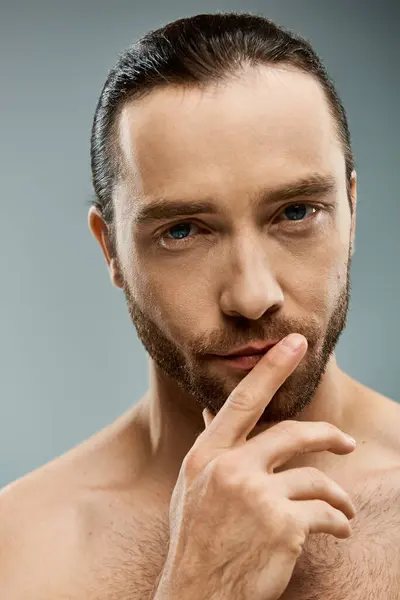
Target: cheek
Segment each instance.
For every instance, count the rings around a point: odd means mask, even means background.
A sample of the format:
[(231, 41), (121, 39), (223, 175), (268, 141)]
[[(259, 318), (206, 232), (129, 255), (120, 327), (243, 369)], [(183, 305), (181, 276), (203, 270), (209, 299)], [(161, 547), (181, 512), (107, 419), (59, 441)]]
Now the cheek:
[(293, 303), (293, 310), (305, 311), (309, 315), (315, 315), (319, 321), (324, 321), (327, 316), (336, 305), (337, 298), (345, 285), (347, 277), (347, 258), (346, 249), (341, 243), (314, 245), (312, 254), (308, 250), (306, 254), (291, 255), (291, 261), (286, 261), (286, 268), (282, 270), (281, 278), (281, 285), (288, 303), (289, 312)]
[(340, 295), (345, 287), (347, 282), (347, 274), (348, 266), (347, 262), (342, 262), (335, 265), (331, 270), (329, 278), (328, 278), (326, 287), (327, 291), (327, 303), (335, 305), (337, 299)]
[(326, 266), (324, 273), (319, 280), (317, 284), (318, 286), (319, 298), (314, 298), (315, 305), (323, 323), (327, 325), (332, 315), (337, 308), (340, 299), (346, 286), (347, 280), (347, 259), (339, 253), (334, 261), (330, 261)]
[(209, 283), (194, 269), (173, 268), (169, 269), (165, 266), (161, 269), (154, 270), (150, 269), (138, 276), (134, 284), (135, 294), (143, 310), (156, 322), (160, 329), (175, 341), (187, 338), (189, 333), (191, 337), (195, 337), (203, 332), (206, 327), (205, 323), (212, 308), (209, 300), (211, 292)]

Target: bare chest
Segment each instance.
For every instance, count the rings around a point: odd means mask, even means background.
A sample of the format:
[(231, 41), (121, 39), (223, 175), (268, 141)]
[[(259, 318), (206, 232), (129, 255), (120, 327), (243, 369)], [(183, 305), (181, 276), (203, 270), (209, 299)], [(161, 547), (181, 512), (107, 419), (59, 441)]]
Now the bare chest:
[(398, 490), (390, 487), (386, 481), (374, 487), (366, 487), (351, 495), (357, 509), (357, 516), (352, 522), (353, 535), (348, 540), (340, 540), (329, 535), (321, 534), (313, 535), (309, 537), (297, 562), (290, 583), (281, 600), (386, 600), (400, 600), (400, 495)]
[[(281, 600), (400, 600), (400, 494), (383, 486), (375, 488), (369, 496), (364, 489), (363, 493), (351, 495), (357, 507), (357, 517), (352, 521), (353, 535), (349, 540), (339, 540), (331, 536), (321, 534), (310, 536), (296, 565), (290, 582)], [(151, 600), (155, 583), (164, 563), (168, 545), (168, 528), (166, 516), (146, 518), (136, 522), (136, 532), (113, 533), (107, 540), (107, 547), (110, 551), (106, 558), (102, 556), (90, 571), (93, 575), (93, 600)], [(87, 593), (81, 597), (92, 599)]]

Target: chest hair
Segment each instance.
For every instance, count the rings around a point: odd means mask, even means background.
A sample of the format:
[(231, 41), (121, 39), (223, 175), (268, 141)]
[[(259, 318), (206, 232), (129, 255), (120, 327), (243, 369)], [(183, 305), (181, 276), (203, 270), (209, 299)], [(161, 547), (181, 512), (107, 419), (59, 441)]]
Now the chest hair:
[(350, 495), (357, 509), (357, 516), (352, 521), (352, 537), (343, 541), (326, 534), (310, 535), (298, 560), (291, 581), (281, 600), (400, 600), (400, 492), (397, 481), (392, 488), (389, 482), (383, 480), (376, 486), (367, 486)]
[[(316, 534), (309, 537), (298, 560), (288, 587), (281, 600), (400, 600), (400, 490), (398, 484), (393, 486), (383, 481), (373, 486), (367, 486), (350, 495), (357, 509), (357, 517), (351, 521), (353, 533), (350, 539), (341, 540), (325, 534)], [(168, 547), (168, 518), (164, 515), (147, 517), (135, 520), (134, 532), (130, 526), (125, 532), (113, 531), (108, 537), (107, 546), (114, 549), (108, 559), (102, 558), (102, 565), (91, 574), (96, 582), (93, 600), (151, 600), (155, 582), (163, 566)], [(88, 594), (84, 597), (92, 599)]]

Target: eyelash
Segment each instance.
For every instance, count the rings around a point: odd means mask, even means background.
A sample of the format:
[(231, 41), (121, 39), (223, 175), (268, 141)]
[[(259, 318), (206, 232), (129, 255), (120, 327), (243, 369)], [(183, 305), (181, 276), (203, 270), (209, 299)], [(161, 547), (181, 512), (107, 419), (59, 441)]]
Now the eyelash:
[[(193, 240), (194, 236), (189, 236), (185, 238), (178, 239), (170, 238), (166, 238), (166, 236), (171, 229), (176, 226), (186, 224), (197, 225), (201, 231), (201, 226), (196, 224), (194, 221), (186, 220), (182, 220), (169, 225), (169, 227), (158, 234), (155, 235), (155, 240), (162, 245), (166, 239), (168, 244), (172, 243), (172, 245), (182, 247)], [(315, 218), (323, 209), (322, 207), (309, 203), (302, 202), (291, 204), (284, 207), (279, 214), (282, 214), (286, 209), (297, 206), (305, 206), (314, 209), (314, 211), (310, 217), (295, 221), (297, 220), (292, 221), (288, 219), (284, 220), (285, 223), (294, 224), (289, 227), (293, 226), (300, 228), (302, 223), (307, 224)]]

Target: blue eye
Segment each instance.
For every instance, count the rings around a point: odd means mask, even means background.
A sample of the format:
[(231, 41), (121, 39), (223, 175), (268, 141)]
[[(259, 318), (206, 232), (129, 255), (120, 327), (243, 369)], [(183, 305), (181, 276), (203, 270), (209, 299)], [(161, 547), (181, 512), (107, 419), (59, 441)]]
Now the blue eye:
[(312, 212), (316, 210), (314, 207), (307, 204), (298, 204), (287, 207), (283, 213), (287, 217), (289, 221), (300, 221), (304, 219), (307, 215), (307, 208), (311, 208)]
[(182, 223), (175, 225), (170, 228), (167, 233), (168, 238), (171, 239), (183, 239), (187, 237), (189, 235), (191, 226), (193, 224), (187, 223)]

